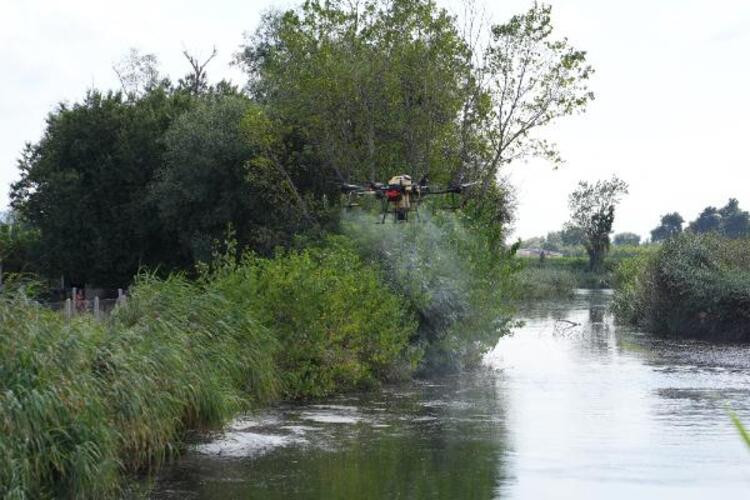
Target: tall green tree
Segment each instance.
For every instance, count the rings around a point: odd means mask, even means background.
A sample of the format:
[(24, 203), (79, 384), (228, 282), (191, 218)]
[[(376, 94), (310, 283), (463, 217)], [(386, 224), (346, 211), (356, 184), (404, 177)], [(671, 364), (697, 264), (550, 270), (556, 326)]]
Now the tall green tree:
[(327, 2), (312, 0), (304, 3), (300, 9), (267, 15), (254, 38), (249, 39), (239, 58), (251, 75), (249, 88), (253, 96), (266, 106), (269, 118), (297, 131), (315, 151), (328, 171), (320, 174), (352, 179), (386, 179), (397, 173), (406, 172), (416, 177), (426, 173), (445, 178), (457, 167), (452, 132), (464, 99), (462, 86), (468, 58), (467, 48), (449, 15), (430, 1), (401, 0), (386, 2), (369, 0), (355, 5), (339, 0)]
[(19, 163), (21, 178), (11, 188), (12, 207), (33, 227), (39, 230), (42, 269), (52, 276), (63, 274), (74, 283), (94, 283), (106, 286), (121, 286), (129, 281), (140, 266), (174, 266), (185, 262), (176, 245), (175, 232), (160, 223), (157, 208), (147, 197), (148, 186), (161, 163), (165, 150), (162, 138), (176, 116), (189, 107), (190, 100), (161, 86), (136, 100), (126, 100), (121, 93), (89, 91), (81, 103), (60, 106), (48, 116), (44, 135), (38, 143), (28, 145)]
[(676, 235), (681, 233), (684, 220), (680, 214), (676, 212), (666, 214), (661, 218), (660, 225), (651, 231), (651, 238), (652, 242), (656, 242), (663, 241)]
[(571, 211), (572, 225), (578, 227), (585, 235), (584, 245), (589, 257), (589, 269), (595, 272), (601, 271), (604, 259), (609, 249), (610, 243), (609, 235), (611, 231), (615, 215), (615, 208), (622, 196), (628, 192), (628, 184), (614, 175), (610, 180), (601, 180), (591, 183), (584, 181), (579, 182), (578, 187), (569, 195), (569, 207)]
[(731, 198), (725, 206), (718, 210), (722, 221), (721, 225), (722, 233), (729, 238), (737, 238), (750, 235), (750, 216), (747, 211), (741, 210), (737, 199)]
[(700, 234), (704, 233), (715, 232), (730, 238), (738, 238), (750, 235), (750, 214), (740, 208), (738, 200), (734, 198), (730, 198), (726, 205), (719, 209), (712, 206), (706, 207), (696, 219), (689, 224), (689, 229), (693, 232)]
[(501, 166), (518, 159), (530, 156), (541, 156), (558, 165), (562, 160), (555, 144), (545, 139), (539, 132), (544, 126), (561, 117), (583, 111), (595, 95), (588, 89), (588, 81), (594, 71), (586, 60), (586, 52), (572, 47), (566, 38), (555, 38), (550, 6), (536, 3), (526, 13), (514, 16), (506, 23), (492, 27), (489, 47), (478, 70), (476, 79), (486, 102), (486, 112), (478, 121), (477, 133), (483, 138), (486, 149), (482, 158), (483, 165), (477, 168), (486, 182), (494, 177)]
[(721, 228), (721, 215), (717, 209), (712, 206), (707, 206), (701, 213), (696, 220), (692, 221), (689, 225), (689, 229), (693, 232), (700, 234), (711, 232), (718, 232)]
[(641, 238), (640, 235), (630, 232), (622, 232), (624, 233), (619, 233), (614, 236), (613, 241), (613, 245), (624, 245), (639, 246)]
[(428, 173), (437, 182), (482, 180), (482, 189), (477, 192), (496, 218), (510, 214), (508, 191), (498, 181), (497, 173), (504, 164), (529, 155), (540, 155), (559, 161), (554, 145), (544, 140), (537, 132), (557, 118), (583, 110), (593, 97), (586, 84), (593, 71), (586, 61), (584, 52), (553, 36), (550, 7), (539, 5), (491, 30), (489, 49), (481, 52), (458, 31), (455, 20), (430, 0), (367, 0), (353, 4), (339, 0), (328, 1), (310, 0), (297, 10), (267, 14), (255, 35), (249, 38), (238, 57), (250, 75), (249, 91), (264, 107), (270, 120), (283, 122), (283, 128), (296, 130), (319, 158), (324, 170), (318, 174), (347, 180), (384, 179), (404, 171), (416, 178)]
[(177, 117), (165, 132), (163, 142), (165, 147), (163, 164), (159, 167), (149, 187), (150, 201), (159, 209), (156, 214), (164, 225), (176, 233), (181, 255), (189, 256), (192, 261), (208, 261), (214, 240), (220, 239), (230, 225), (234, 228), (241, 244), (247, 243), (253, 222), (257, 222), (256, 209), (263, 209), (256, 205), (256, 198), (247, 179), (246, 163), (256, 153), (242, 133), (240, 125), (252, 102), (241, 95), (205, 96), (190, 110)]

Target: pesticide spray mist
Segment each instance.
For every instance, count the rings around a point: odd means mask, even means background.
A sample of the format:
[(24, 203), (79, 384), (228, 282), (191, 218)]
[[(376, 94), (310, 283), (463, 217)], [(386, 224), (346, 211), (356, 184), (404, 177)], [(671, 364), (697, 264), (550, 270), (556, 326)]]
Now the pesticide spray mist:
[(372, 214), (347, 211), (342, 216), (342, 231), (353, 240), (364, 257), (382, 270), (385, 281), (410, 304), (418, 316), (420, 325), (414, 344), (423, 350), (422, 372), (453, 371), (478, 363), (483, 353), (494, 346), (500, 336), (508, 332), (511, 314), (512, 275), (515, 271), (511, 254), (495, 248), (487, 231), (464, 215), (452, 212), (422, 213), (420, 221), (378, 224)]

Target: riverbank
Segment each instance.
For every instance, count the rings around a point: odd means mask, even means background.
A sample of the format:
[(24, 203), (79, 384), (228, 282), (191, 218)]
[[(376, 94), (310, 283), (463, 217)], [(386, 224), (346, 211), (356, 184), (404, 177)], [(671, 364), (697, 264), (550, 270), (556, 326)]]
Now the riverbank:
[[(127, 302), (103, 322), (85, 314), (69, 320), (62, 314), (42, 308), (21, 293), (0, 295), (0, 429), (7, 438), (0, 441), (0, 497), (42, 498), (66, 496), (108, 497), (122, 493), (123, 478), (134, 473), (151, 472), (182, 450), (185, 433), (219, 428), (238, 413), (276, 401), (307, 400), (359, 390), (410, 378), (416, 371), (456, 370), (478, 359), (507, 331), (509, 315), (503, 291), (507, 269), (490, 258), (482, 260), (487, 248), (469, 236), (443, 250), (444, 229), (453, 235), (467, 230), (453, 216), (440, 223), (425, 223), (421, 233), (410, 227), (391, 230), (392, 242), (381, 236), (373, 252), (365, 255), (357, 245), (373, 246), (368, 235), (331, 236), (297, 250), (281, 251), (272, 260), (248, 254), (234, 259), (231, 245), (209, 265), (201, 266), (196, 280), (174, 274), (163, 280), (147, 274), (137, 277)], [(449, 253), (458, 252), (470, 266), (458, 266)]]
[(613, 307), (619, 321), (635, 325), (654, 333), (717, 340), (750, 340), (750, 239), (730, 239), (713, 234), (700, 235), (685, 233), (667, 240), (656, 252), (623, 263), (618, 270), (616, 282), (617, 290)]
[(86, 315), (67, 320), (62, 314), (42, 308), (23, 296), (0, 296), (0, 424), (3, 438), (0, 442), (0, 496), (5, 498), (108, 497), (119, 494), (124, 475), (152, 470), (180, 451), (185, 431), (218, 428), (239, 412), (282, 398), (318, 397), (377, 384), (383, 380), (413, 372), (418, 361), (408, 342), (418, 327), (412, 311), (380, 281), (374, 269), (365, 266), (353, 250), (332, 240), (326, 246), (290, 252), (271, 260), (248, 257), (240, 262), (220, 259), (194, 282), (176, 274), (164, 280), (145, 275), (138, 277), (127, 302), (103, 322)]
[(558, 257), (519, 257), (522, 268), (515, 278), (518, 284), (518, 293), (520, 301), (570, 297), (576, 289), (609, 289), (614, 288), (617, 277), (617, 271), (621, 264), (632, 259), (652, 254), (656, 249), (651, 246), (614, 246), (604, 259), (603, 268), (599, 271), (592, 271), (589, 266), (589, 260), (584, 254)]

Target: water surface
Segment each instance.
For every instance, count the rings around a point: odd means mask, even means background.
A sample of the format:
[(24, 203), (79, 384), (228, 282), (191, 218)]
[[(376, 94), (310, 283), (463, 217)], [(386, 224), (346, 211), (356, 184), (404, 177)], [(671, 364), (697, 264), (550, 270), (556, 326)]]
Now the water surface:
[(643, 499), (744, 498), (750, 491), (750, 454), (726, 416), (729, 407), (750, 424), (750, 347), (656, 338), (615, 325), (606, 310), (611, 296), (606, 292), (580, 292), (570, 301), (537, 304), (523, 311), (525, 324), (500, 342), (486, 358), (487, 369), (474, 374), (450, 377), (385, 389), (374, 394), (335, 398), (316, 404), (279, 406), (264, 412), (240, 417), (223, 432), (207, 437), (159, 476), (153, 496), (161, 499), (184, 498), (574, 498)]

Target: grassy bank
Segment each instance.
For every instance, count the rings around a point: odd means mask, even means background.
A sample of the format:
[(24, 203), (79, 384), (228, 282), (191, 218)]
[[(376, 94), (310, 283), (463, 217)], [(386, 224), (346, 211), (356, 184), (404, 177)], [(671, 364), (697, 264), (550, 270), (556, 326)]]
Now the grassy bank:
[(618, 268), (614, 310), (618, 319), (658, 333), (716, 339), (750, 339), (750, 240), (731, 240), (713, 234), (697, 235), (686, 233), (664, 243), (656, 252), (625, 262)]
[(550, 266), (541, 266), (529, 263), (515, 276), (518, 284), (518, 295), (521, 300), (531, 300), (572, 297), (577, 286), (576, 276), (570, 271), (566, 269), (561, 269)]
[(153, 468), (178, 449), (185, 431), (219, 426), (239, 411), (275, 398), (316, 396), (373, 383), (414, 369), (417, 358), (407, 345), (417, 326), (411, 314), (345, 242), (332, 240), (325, 246), (281, 254), (271, 261), (247, 256), (240, 263), (225, 258), (194, 282), (177, 275), (164, 280), (142, 275), (133, 287), (129, 303), (102, 324), (85, 315), (68, 322), (59, 314), (42, 308), (22, 296), (5, 294), (0, 299), (0, 494), (3, 498), (110, 497), (119, 494), (124, 475)]
[(650, 246), (613, 246), (604, 261), (604, 268), (598, 272), (591, 271), (589, 267), (589, 260), (584, 254), (560, 257), (551, 257), (541, 260), (537, 257), (525, 257), (519, 258), (524, 268), (518, 275), (519, 291), (521, 299), (530, 299), (564, 297), (572, 294), (575, 288), (599, 289), (606, 288), (614, 288), (616, 279), (616, 273), (620, 264), (634, 258), (652, 253), (655, 249)]

